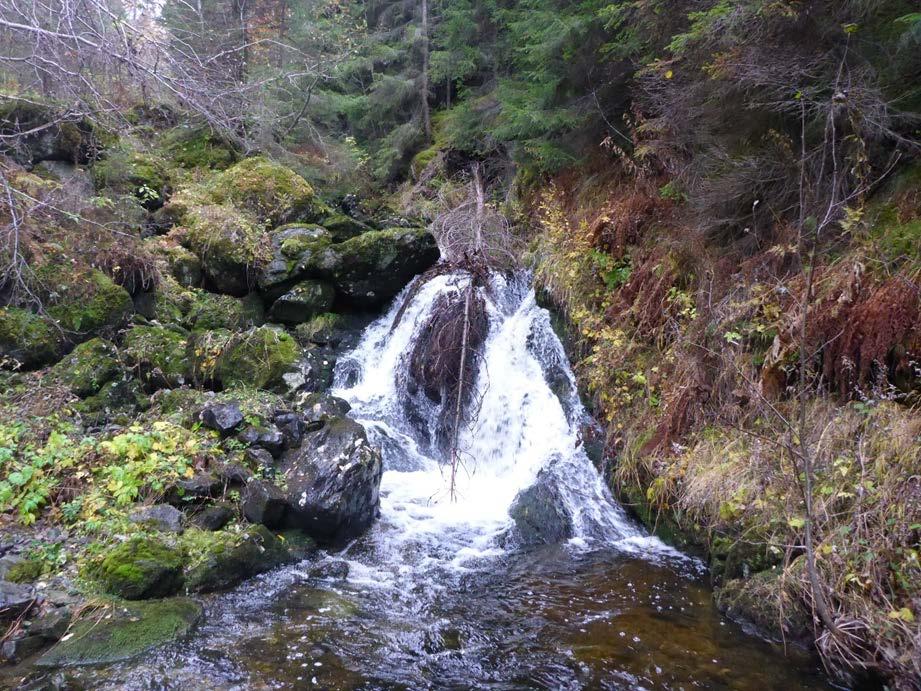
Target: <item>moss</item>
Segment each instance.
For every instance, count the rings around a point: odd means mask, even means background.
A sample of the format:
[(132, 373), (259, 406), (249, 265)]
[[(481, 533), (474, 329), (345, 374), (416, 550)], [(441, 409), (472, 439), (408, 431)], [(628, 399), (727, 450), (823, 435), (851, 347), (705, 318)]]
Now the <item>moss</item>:
[(192, 378), (197, 385), (211, 385), (215, 382), (217, 365), (222, 354), (234, 335), (227, 329), (215, 329), (195, 333), (191, 336), (188, 349)]
[(221, 355), (216, 366), (217, 377), (225, 387), (241, 385), (269, 389), (283, 388), (283, 375), (291, 370), (300, 357), (300, 350), (295, 340), (282, 329), (268, 326), (261, 326), (234, 337)]
[(272, 225), (277, 225), (297, 221), (314, 221), (323, 216), (328, 210), (305, 179), (289, 168), (263, 157), (255, 157), (244, 160), (216, 176), (208, 188), (215, 202), (231, 202), (251, 212), (258, 218)]
[(44, 564), (41, 560), (33, 558), (29, 558), (17, 562), (10, 567), (5, 576), (5, 580), (15, 583), (30, 583), (39, 579), (42, 575), (44, 571)]
[(197, 331), (202, 330), (225, 329), (238, 330), (261, 324), (263, 319), (263, 310), (261, 301), (257, 295), (250, 294), (242, 298), (236, 298), (225, 295), (219, 295), (202, 291), (196, 291), (194, 300), (185, 318), (185, 323), (192, 329)]
[[(273, 235), (282, 231), (286, 236), (279, 246), (280, 254), (287, 259), (296, 259), (308, 250), (326, 247), (329, 243), (330, 239), (325, 230), (319, 227), (310, 228), (293, 224), (274, 230)], [(290, 232), (293, 231), (300, 231), (302, 228), (304, 232)]]
[(130, 659), (178, 638), (187, 633), (201, 618), (203, 608), (194, 601), (184, 597), (165, 600), (124, 605), (109, 605), (106, 610), (89, 615), (74, 625), (68, 637), (46, 653), (36, 662), (39, 667), (52, 667), (107, 664)]
[(167, 166), (163, 160), (155, 156), (135, 151), (118, 150), (109, 153), (107, 157), (94, 163), (91, 170), (94, 184), (97, 190), (113, 191), (118, 194), (133, 195), (150, 211), (162, 206), (170, 190), (171, 184)]
[(194, 253), (183, 247), (176, 245), (163, 250), (166, 256), (172, 276), (181, 287), (188, 288), (199, 287), (202, 282), (202, 266), (201, 261)]
[(218, 291), (234, 295), (245, 295), (254, 283), (255, 270), (268, 258), (268, 246), (263, 227), (247, 214), (229, 205), (208, 204), (191, 208), (184, 216), (184, 222), (187, 229), (186, 244), (201, 259), (203, 269), (208, 279)]
[(104, 384), (97, 393), (88, 397), (74, 406), (75, 411), (87, 418), (98, 421), (108, 420), (117, 420), (126, 421), (140, 410), (146, 409), (149, 405), (149, 400), (144, 394), (138, 382), (134, 379), (117, 378)]
[(314, 280), (306, 280), (299, 283), (275, 301), (271, 308), (269, 315), (271, 320), (289, 324), (297, 324), (308, 320), (328, 310), (332, 307), (335, 297), (335, 291), (331, 284), (324, 281)]
[(189, 369), (186, 354), (187, 341), (185, 337), (169, 328), (158, 326), (135, 326), (124, 335), (123, 351), (128, 362), (137, 369), (140, 377), (147, 385), (156, 388), (163, 386), (173, 387), (184, 383)]
[(103, 385), (116, 377), (120, 369), (115, 345), (98, 337), (77, 346), (71, 354), (60, 361), (55, 367), (52, 373), (57, 379), (70, 388), (73, 393), (83, 398), (97, 393)]
[(197, 168), (223, 170), (234, 164), (238, 159), (238, 155), (234, 146), (221, 138), (209, 129), (204, 127), (178, 127), (168, 132), (164, 137), (163, 142), (166, 155), (175, 164), (182, 168), (191, 169)]
[(93, 270), (74, 276), (72, 269), (53, 265), (46, 265), (37, 272), (40, 282), (56, 296), (47, 310), (48, 315), (57, 321), (62, 328), (77, 340), (82, 340), (81, 336), (97, 333), (108, 327), (113, 328), (122, 323), (133, 309), (133, 303), (130, 295), (125, 289), (117, 285), (101, 271)]
[(320, 221), (320, 225), (327, 230), (335, 241), (343, 241), (373, 230), (371, 227), (359, 221), (344, 214), (333, 214), (324, 218)]
[(62, 351), (61, 334), (47, 320), (27, 310), (15, 307), (0, 308), (0, 366), (14, 367), (18, 365), (28, 368), (40, 367), (56, 360)]
[(182, 552), (155, 538), (143, 536), (136, 536), (113, 548), (97, 563), (89, 567), (88, 576), (99, 583), (106, 592), (130, 600), (146, 599), (170, 596), (179, 591), (183, 584), (182, 571), (185, 560)]
[(298, 325), (295, 330), (295, 336), (301, 344), (312, 343), (324, 345), (332, 339), (336, 331), (343, 326), (344, 320), (342, 316), (335, 313), (328, 312), (316, 316), (304, 323)]
[(294, 556), (285, 542), (262, 525), (253, 525), (241, 534), (235, 534), (224, 531), (211, 532), (194, 529), (187, 531), (184, 540), (190, 553), (189, 566), (186, 577), (188, 592), (212, 592), (233, 587), (247, 578), (263, 573), (292, 560)]

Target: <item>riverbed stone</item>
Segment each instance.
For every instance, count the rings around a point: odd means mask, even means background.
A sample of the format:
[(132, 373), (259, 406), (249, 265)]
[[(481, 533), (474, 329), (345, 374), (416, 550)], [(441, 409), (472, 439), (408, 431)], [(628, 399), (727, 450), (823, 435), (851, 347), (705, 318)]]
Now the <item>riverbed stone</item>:
[(186, 587), (189, 592), (207, 593), (232, 588), (248, 578), (263, 573), (295, 559), (295, 555), (290, 551), (285, 542), (262, 525), (254, 525), (239, 534), (225, 532), (203, 533), (199, 538), (201, 548), (186, 574)]
[(309, 429), (318, 429), (330, 420), (347, 415), (351, 408), (350, 404), (345, 400), (326, 393), (314, 392), (302, 396), (297, 399), (297, 406), (302, 412)]
[(306, 434), (300, 446), (287, 452), (283, 457), (281, 469), (286, 482), (289, 507), (285, 521), (292, 527), (299, 528), (319, 541), (334, 543), (357, 536), (366, 530), (376, 517), (379, 509), (379, 489), (382, 472), (381, 454), (369, 444), (364, 428), (355, 421), (342, 417), (330, 420), (321, 430)]
[(60, 642), (42, 656), (36, 663), (38, 667), (44, 668), (109, 664), (134, 658), (155, 648), (185, 635), (202, 617), (202, 606), (189, 598), (171, 598), (171, 599), (110, 605), (103, 611), (91, 612), (73, 626), (71, 637)]
[(34, 604), (35, 596), (35, 590), (32, 585), (0, 581), (0, 622), (8, 622), (15, 619), (25, 612)]
[(511, 506), (509, 513), (515, 523), (517, 541), (525, 546), (556, 543), (564, 541), (573, 536), (573, 518), (557, 485), (555, 476), (546, 469), (541, 469), (534, 484), (518, 493)]
[(191, 520), (192, 524), (203, 530), (212, 531), (217, 531), (222, 529), (233, 519), (234, 511), (229, 505), (223, 504), (217, 504), (215, 505), (206, 507), (194, 515)]

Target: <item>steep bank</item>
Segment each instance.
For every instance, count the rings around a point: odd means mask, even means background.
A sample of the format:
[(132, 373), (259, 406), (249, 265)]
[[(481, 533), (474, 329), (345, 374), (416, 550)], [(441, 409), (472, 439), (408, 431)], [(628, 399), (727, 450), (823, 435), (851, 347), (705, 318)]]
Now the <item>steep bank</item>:
[(794, 237), (781, 237), (754, 252), (732, 253), (688, 225), (687, 201), (670, 194), (666, 179), (635, 171), (575, 170), (531, 194), (530, 217), (538, 228), (534, 250), (539, 286), (566, 318), (576, 378), (606, 429), (607, 477), (615, 492), (653, 531), (675, 544), (696, 546), (706, 553), (720, 606), (730, 614), (754, 623), (773, 638), (814, 643), (817, 620), (805, 567), (803, 470), (790, 439), (800, 432), (792, 423), (804, 401), (809, 438), (815, 451), (814, 484), (817, 570), (843, 632), (835, 641), (823, 636), (817, 644), (828, 664), (844, 679), (879, 674), (902, 688), (914, 688), (920, 677), (918, 645), (919, 564), (921, 429), (918, 401), (919, 321), (917, 227), (919, 217), (917, 164), (901, 166), (873, 196), (830, 254), (819, 256), (807, 333), (809, 354), (816, 353), (807, 395), (801, 396), (796, 362), (805, 278)]

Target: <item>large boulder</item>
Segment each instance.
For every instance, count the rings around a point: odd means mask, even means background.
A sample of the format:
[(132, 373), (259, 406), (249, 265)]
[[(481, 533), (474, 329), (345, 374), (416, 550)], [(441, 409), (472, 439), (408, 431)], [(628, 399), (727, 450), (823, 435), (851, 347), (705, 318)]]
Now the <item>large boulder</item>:
[(60, 356), (62, 349), (62, 335), (48, 320), (25, 309), (14, 307), (2, 307), (0, 311), (0, 367), (33, 369), (52, 363)]
[(558, 486), (554, 473), (542, 468), (533, 485), (518, 493), (513, 502), (509, 512), (515, 524), (515, 539), (520, 545), (531, 546), (563, 542), (573, 536), (573, 517)]
[(342, 417), (330, 420), (318, 431), (305, 435), (299, 447), (289, 451), (283, 456), (281, 468), (286, 483), (289, 508), (285, 520), (293, 527), (299, 528), (319, 541), (335, 544), (360, 534), (368, 528), (376, 517), (379, 509), (379, 489), (382, 473), (381, 455), (369, 444), (365, 430), (361, 425), (347, 418)]
[(368, 232), (338, 244), (331, 245), (322, 252), (301, 256), (294, 270), (305, 276), (319, 276), (332, 282), (338, 294), (356, 304), (370, 306), (379, 305), (395, 296), (414, 276), (426, 270), (439, 259), (439, 251), (433, 236), (425, 228), (392, 228), (384, 230)]
[(332, 236), (335, 241), (340, 242), (373, 230), (373, 228), (365, 223), (352, 217), (342, 213), (335, 213), (322, 219), (319, 224), (326, 229)]
[(290, 541), (283, 540), (262, 525), (252, 525), (240, 535), (223, 531), (215, 532), (195, 531), (199, 534), (191, 536), (201, 544), (186, 573), (186, 585), (189, 592), (207, 593), (231, 588), (246, 579), (298, 559), (302, 554), (291, 546)]
[(113, 150), (103, 159), (95, 162), (92, 168), (93, 181), (97, 190), (103, 190), (109, 195), (115, 194), (132, 195), (148, 210), (154, 210), (161, 207), (170, 191), (170, 178), (166, 163), (158, 157), (140, 152), (123, 150)]
[(127, 360), (137, 371), (138, 376), (150, 389), (181, 386), (190, 375), (188, 361), (186, 356), (187, 340), (184, 336), (169, 328), (158, 326), (135, 326), (124, 335), (123, 351)]
[(273, 389), (285, 389), (284, 375), (293, 370), (300, 356), (300, 349), (294, 339), (284, 330), (269, 326), (261, 326), (233, 336), (217, 359), (215, 371), (216, 378), (226, 387), (243, 385), (254, 388)]
[(205, 204), (190, 208), (183, 218), (183, 225), (185, 229), (184, 242), (201, 260), (203, 271), (211, 285), (220, 292), (238, 296), (245, 295), (255, 283), (257, 267), (267, 259), (263, 242), (264, 235), (262, 226), (249, 214), (228, 204)]
[[(83, 164), (100, 149), (100, 143), (89, 121), (61, 118), (64, 114), (51, 107), (23, 100), (5, 99), (0, 106), (0, 135), (5, 135), (0, 141), (0, 153), (8, 154), (18, 163), (27, 165), (46, 160), (63, 160)], [(13, 144), (9, 147), (6, 142)]]
[(116, 348), (113, 344), (100, 338), (94, 338), (79, 345), (53, 368), (53, 376), (71, 389), (74, 394), (83, 398), (96, 394), (104, 385), (117, 377), (121, 369)]
[(106, 331), (112, 331), (123, 323), (133, 310), (133, 304), (130, 294), (98, 269), (75, 273), (70, 267), (48, 264), (35, 271), (39, 280), (50, 297), (46, 305), (46, 312), (62, 329), (71, 343), (77, 343)]
[[(439, 259), (439, 251), (433, 236), (425, 228), (391, 228), (386, 230), (366, 232), (339, 243), (334, 243), (326, 236), (289, 244), (287, 255), (279, 250), (261, 272), (258, 280), (261, 290), (271, 297), (277, 296), (298, 282), (309, 278), (326, 280), (334, 286), (337, 295), (356, 305), (370, 307), (378, 306), (393, 297), (416, 275), (426, 270)], [(295, 259), (291, 255), (295, 249), (299, 252)]]
[(298, 261), (303, 257), (318, 253), (326, 249), (332, 242), (332, 235), (320, 226), (304, 224), (291, 224), (275, 229), (270, 235), (271, 258), (261, 269), (258, 279), (258, 287), (268, 298), (273, 299), (283, 294), (299, 280), (306, 278), (295, 271)]
[(289, 324), (297, 324), (305, 322), (320, 314), (326, 313), (332, 307), (335, 297), (335, 291), (330, 283), (319, 280), (306, 280), (297, 284), (274, 302), (269, 313), (269, 318), (273, 321)]
[(161, 541), (150, 537), (136, 536), (113, 548), (97, 563), (91, 566), (88, 573), (108, 593), (129, 600), (136, 600), (166, 597), (176, 594), (184, 584), (182, 571), (185, 561), (181, 552)]
[(43, 668), (109, 664), (133, 658), (184, 635), (198, 622), (202, 614), (202, 606), (186, 597), (146, 602), (135, 602), (123, 605), (108, 605), (112, 609), (103, 616), (98, 616), (98, 612), (91, 613), (72, 627), (72, 633), (38, 659), (37, 666)]

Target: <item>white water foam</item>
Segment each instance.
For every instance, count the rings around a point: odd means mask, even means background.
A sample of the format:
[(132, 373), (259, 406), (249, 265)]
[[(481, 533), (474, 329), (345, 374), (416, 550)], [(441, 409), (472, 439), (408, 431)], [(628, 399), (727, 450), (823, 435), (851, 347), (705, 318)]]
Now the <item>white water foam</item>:
[[(479, 289), (487, 305), (490, 327), (476, 384), (482, 403), (475, 424), (460, 435), (466, 466), (458, 472), (456, 500), (448, 495), (450, 469), (418, 440), (402, 408), (401, 389), (405, 384), (405, 354), (409, 352), (439, 296), (460, 291), (470, 279), (463, 274), (445, 274), (403, 291), (386, 314), (369, 327), (355, 350), (340, 360), (334, 394), (350, 401), (354, 414), (383, 449), (385, 470), (381, 486), (381, 519), (370, 537), (378, 544), (380, 555), (389, 554), (406, 569), (449, 565), (455, 568), (504, 552), (499, 538), (512, 526), (509, 510), (517, 494), (534, 483), (540, 470), (546, 468), (572, 516), (574, 531), (572, 547), (617, 546), (630, 553), (675, 553), (657, 540), (644, 534), (612, 499), (582, 446), (579, 425), (585, 419), (563, 348), (550, 326), (549, 314), (538, 305), (524, 275), (509, 280), (495, 274), (488, 289)], [(559, 396), (549, 384), (547, 368), (552, 363), (567, 385)], [(373, 580), (383, 575), (356, 565), (363, 578)]]

